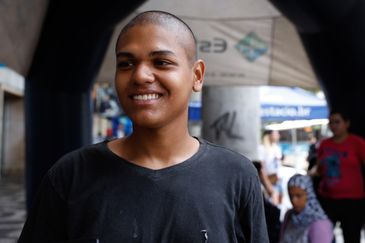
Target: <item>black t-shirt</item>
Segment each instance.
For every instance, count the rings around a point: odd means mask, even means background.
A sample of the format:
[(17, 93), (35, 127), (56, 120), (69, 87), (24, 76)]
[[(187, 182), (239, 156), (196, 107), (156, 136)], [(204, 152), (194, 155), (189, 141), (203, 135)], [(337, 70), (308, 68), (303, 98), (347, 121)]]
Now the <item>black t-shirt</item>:
[(268, 242), (260, 184), (256, 170), (250, 161), (243, 156), (228, 149), (200, 140), (200, 150), (189, 159), (181, 163), (164, 169), (154, 170), (138, 166), (119, 157), (107, 148), (107, 142), (91, 145), (67, 154), (54, 165), (45, 177), (33, 209), (30, 213), (18, 242), (76, 242), (123, 243), (134, 242), (157, 243), (199, 243), (203, 242), (216, 243), (246, 242), (263, 243)]

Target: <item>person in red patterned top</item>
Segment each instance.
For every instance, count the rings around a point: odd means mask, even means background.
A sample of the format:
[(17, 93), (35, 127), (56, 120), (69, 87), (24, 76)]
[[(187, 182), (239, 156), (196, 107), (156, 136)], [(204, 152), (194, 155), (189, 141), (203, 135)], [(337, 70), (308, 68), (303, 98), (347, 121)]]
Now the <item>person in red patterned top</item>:
[(349, 133), (350, 120), (345, 113), (337, 111), (331, 111), (329, 118), (329, 127), (334, 136), (321, 141), (318, 151), (318, 172), (321, 179), (319, 186), (319, 197), (323, 208), (333, 223), (340, 222), (343, 233), (345, 243), (355, 243), (360, 242), (361, 230), (365, 213), (365, 197), (364, 180), (362, 172), (362, 163), (365, 164), (365, 140), (359, 136)]

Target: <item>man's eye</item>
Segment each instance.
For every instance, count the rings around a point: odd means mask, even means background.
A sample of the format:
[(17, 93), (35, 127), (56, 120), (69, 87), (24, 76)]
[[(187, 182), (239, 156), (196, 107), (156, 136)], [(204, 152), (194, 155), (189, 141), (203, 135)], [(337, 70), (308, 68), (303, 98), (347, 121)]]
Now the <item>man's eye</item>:
[(170, 64), (171, 63), (165, 60), (155, 60), (154, 63), (156, 66), (166, 66)]
[(130, 61), (120, 61), (117, 63), (117, 67), (123, 69), (129, 68), (133, 66), (133, 63)]

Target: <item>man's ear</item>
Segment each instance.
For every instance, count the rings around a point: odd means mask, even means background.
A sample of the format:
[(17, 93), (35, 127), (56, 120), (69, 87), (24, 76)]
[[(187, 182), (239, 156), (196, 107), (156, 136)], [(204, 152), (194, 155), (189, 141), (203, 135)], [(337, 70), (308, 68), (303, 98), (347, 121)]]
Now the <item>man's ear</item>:
[(193, 85), (193, 91), (195, 92), (199, 92), (202, 90), (204, 79), (205, 68), (205, 64), (203, 60), (200, 59), (196, 61), (193, 67), (194, 76)]

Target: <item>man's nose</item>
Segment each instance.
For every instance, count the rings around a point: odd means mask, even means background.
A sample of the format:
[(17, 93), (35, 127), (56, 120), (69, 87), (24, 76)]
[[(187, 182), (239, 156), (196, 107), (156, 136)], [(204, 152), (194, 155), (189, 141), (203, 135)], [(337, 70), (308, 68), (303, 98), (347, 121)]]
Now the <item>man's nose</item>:
[(153, 82), (155, 78), (154, 75), (152, 68), (150, 65), (141, 63), (135, 67), (133, 74), (133, 81), (140, 84)]

